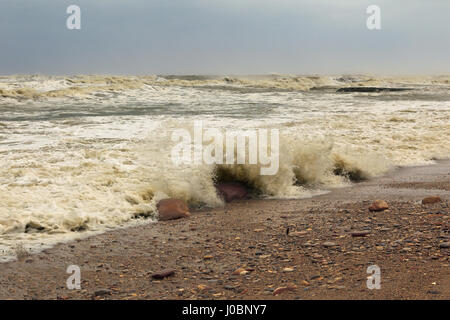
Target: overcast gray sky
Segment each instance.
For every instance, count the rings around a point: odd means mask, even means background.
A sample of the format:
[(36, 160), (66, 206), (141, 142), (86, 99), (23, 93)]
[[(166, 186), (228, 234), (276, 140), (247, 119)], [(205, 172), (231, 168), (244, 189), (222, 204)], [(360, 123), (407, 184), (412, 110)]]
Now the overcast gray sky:
[[(207, 0), (0, 0), (0, 74), (32, 73), (49, 74), (261, 74), (272, 73), (307, 74), (367, 73), (390, 74), (450, 74), (450, 0)], [(380, 5), (382, 29), (370, 31), (366, 27), (366, 8), (372, 4)], [(66, 9), (71, 3), (81, 7), (81, 30), (67, 30), (66, 25)]]

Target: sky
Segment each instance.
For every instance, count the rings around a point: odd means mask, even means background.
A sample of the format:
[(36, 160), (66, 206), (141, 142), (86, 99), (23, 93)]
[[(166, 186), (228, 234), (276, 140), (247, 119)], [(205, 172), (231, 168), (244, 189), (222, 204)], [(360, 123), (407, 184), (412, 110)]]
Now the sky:
[[(137, 74), (218, 74), (225, 75), (281, 73), (286, 74), (348, 74), (352, 73), (391, 74), (450, 74), (450, 0), (213, 0), (0, 0), (0, 74)], [(73, 4), (81, 8), (81, 30), (70, 30), (66, 27), (67, 7)], [(369, 30), (365, 24), (369, 15), (365, 12), (369, 5), (378, 5), (381, 10), (381, 30)]]

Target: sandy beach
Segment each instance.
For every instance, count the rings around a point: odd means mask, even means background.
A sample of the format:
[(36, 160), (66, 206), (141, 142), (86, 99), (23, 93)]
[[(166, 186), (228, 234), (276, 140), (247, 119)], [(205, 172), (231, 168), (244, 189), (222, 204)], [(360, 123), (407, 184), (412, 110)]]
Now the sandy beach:
[[(309, 199), (285, 200), (255, 200), (233, 202), (222, 208), (194, 212), (191, 218), (156, 223), (114, 231), (69, 243), (60, 244), (39, 254), (21, 256), (19, 261), (0, 264), (0, 299), (450, 299), (449, 247), (450, 160), (442, 160), (431, 166), (406, 167), (395, 170), (382, 177), (333, 190), (329, 193)], [(81, 290), (68, 290), (66, 267), (77, 264), (81, 270)], [(368, 290), (367, 285), (367, 268), (372, 264), (381, 268), (381, 289)], [(389, 209), (381, 212), (369, 212), (368, 208), (375, 199), (382, 199), (389, 203)], [(174, 268), (174, 274), (164, 279), (152, 279), (153, 273)], [(422, 205), (421, 200), (428, 196), (440, 196), (442, 201), (436, 204)], [(281, 286), (289, 289), (276, 291)]]

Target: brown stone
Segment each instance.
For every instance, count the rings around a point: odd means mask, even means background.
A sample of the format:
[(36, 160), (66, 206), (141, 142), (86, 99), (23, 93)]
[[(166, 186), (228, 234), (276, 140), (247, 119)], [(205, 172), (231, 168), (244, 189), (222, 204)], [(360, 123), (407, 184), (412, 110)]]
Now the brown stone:
[(236, 275), (244, 275), (250, 272), (245, 269), (241, 267), (242, 268), (239, 268), (232, 272), (234, 273), (231, 274)]
[(325, 247), (333, 247), (338, 245), (334, 242), (328, 241), (326, 243), (325, 241), (322, 245)]
[(297, 286), (293, 284), (289, 284), (285, 287), (279, 287), (274, 290), (273, 293), (274, 296), (285, 292), (288, 291), (294, 291), (297, 287)]
[(185, 201), (178, 199), (174, 199), (171, 198), (167, 199), (163, 199), (157, 204), (157, 208), (159, 213), (159, 220), (162, 221), (177, 219), (191, 216), (190, 215), (189, 208)]
[(225, 202), (230, 202), (234, 200), (238, 200), (247, 199), (248, 195), (248, 191), (246, 187), (242, 184), (240, 183), (235, 182), (231, 183), (221, 183), (217, 185), (216, 186), (217, 191), (223, 198)]
[(381, 200), (375, 200), (369, 208), (369, 211), (383, 211), (389, 208), (389, 206), (385, 201)]
[(95, 291), (93, 295), (94, 297), (107, 295), (111, 295), (111, 291), (107, 289), (102, 289)]
[(163, 279), (167, 277), (171, 276), (175, 273), (175, 269), (166, 269), (152, 274), (151, 277), (154, 279)]
[(450, 242), (443, 242), (439, 244), (439, 247), (442, 248), (450, 248)]
[(371, 233), (369, 232), (371, 231), (365, 230), (361, 231), (355, 231), (351, 233), (352, 237), (363, 237)]
[(422, 204), (432, 204), (436, 203), (441, 202), (441, 198), (438, 196), (429, 196), (431, 197), (427, 197), (422, 200)]

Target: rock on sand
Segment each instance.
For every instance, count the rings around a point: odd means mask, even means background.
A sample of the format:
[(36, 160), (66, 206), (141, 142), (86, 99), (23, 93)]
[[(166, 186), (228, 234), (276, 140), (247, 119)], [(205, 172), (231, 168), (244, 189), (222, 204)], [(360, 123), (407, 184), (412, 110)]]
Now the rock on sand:
[(375, 200), (369, 208), (369, 211), (383, 211), (389, 208), (388, 204), (385, 201), (381, 200)]
[(422, 204), (432, 204), (437, 203), (441, 201), (441, 198), (438, 196), (429, 196), (431, 197), (427, 197), (422, 200)]
[(158, 202), (157, 207), (159, 214), (159, 220), (162, 221), (177, 219), (191, 216), (190, 215), (189, 208), (185, 201), (178, 199), (174, 199), (170, 198), (168, 199), (164, 199)]

